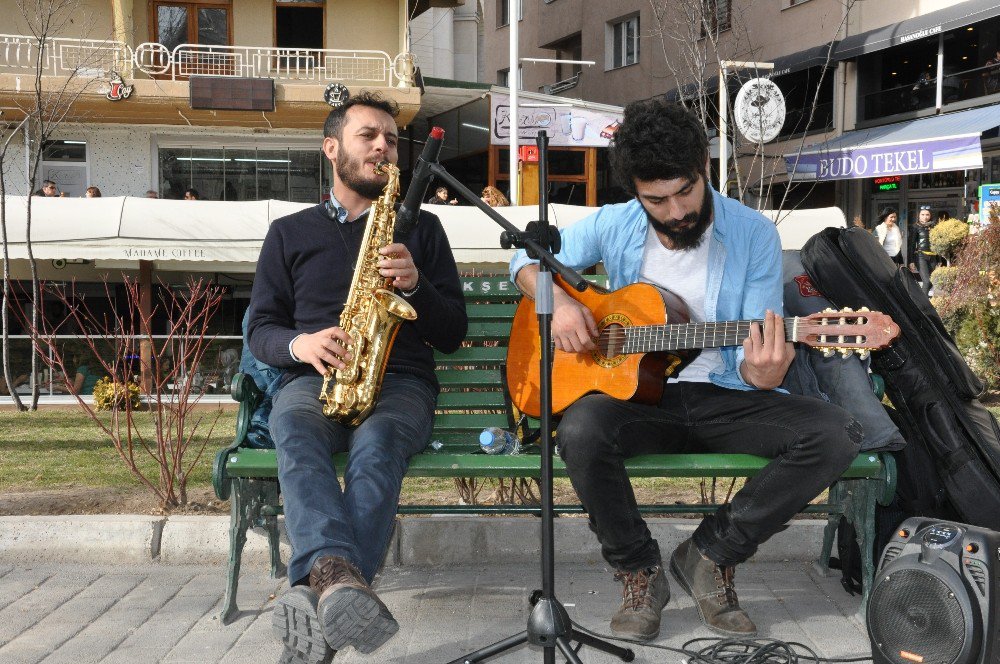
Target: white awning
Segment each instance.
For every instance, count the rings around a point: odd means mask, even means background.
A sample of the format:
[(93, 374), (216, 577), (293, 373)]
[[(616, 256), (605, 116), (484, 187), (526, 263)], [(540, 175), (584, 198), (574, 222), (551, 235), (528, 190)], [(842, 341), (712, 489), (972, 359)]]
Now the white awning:
[[(35, 259), (90, 259), (105, 267), (136, 268), (140, 260), (152, 261), (157, 270), (216, 271), (253, 271), (269, 222), (310, 206), (274, 200), (249, 202), (185, 201), (125, 197), (89, 199), (35, 197), (32, 202), (32, 248)], [(499, 247), (501, 228), (479, 210), (470, 206), (427, 205), (426, 209), (440, 217), (458, 264), (507, 263), (513, 252)], [(845, 217), (840, 208), (829, 208), (775, 212), (762, 212), (776, 222), (784, 249), (799, 248), (811, 235), (828, 226), (845, 226)], [(7, 225), (10, 259), (26, 259), (26, 198), (10, 196), (6, 198)], [(593, 213), (598, 208), (553, 204), (549, 206), (550, 221), (562, 229)], [(494, 208), (520, 230), (538, 217), (538, 206)]]
[[(126, 197), (111, 197), (92, 199), (34, 197), (32, 201), (32, 251), (36, 260), (77, 259), (94, 260), (109, 266), (137, 265), (139, 260), (153, 261), (156, 269), (217, 270), (224, 263), (229, 271), (241, 264), (252, 272), (268, 227), (273, 220), (305, 208), (311, 205), (272, 200), (251, 202), (187, 201)], [(458, 263), (508, 263), (512, 252), (499, 247), (500, 228), (482, 212), (472, 206), (426, 206), (441, 218)], [(27, 259), (26, 231), (27, 217), (26, 197), (10, 196), (5, 198), (10, 259)], [(559, 226), (567, 226), (593, 212), (595, 208), (554, 204), (549, 206), (550, 219)], [(496, 209), (519, 229), (538, 217), (537, 205)]]

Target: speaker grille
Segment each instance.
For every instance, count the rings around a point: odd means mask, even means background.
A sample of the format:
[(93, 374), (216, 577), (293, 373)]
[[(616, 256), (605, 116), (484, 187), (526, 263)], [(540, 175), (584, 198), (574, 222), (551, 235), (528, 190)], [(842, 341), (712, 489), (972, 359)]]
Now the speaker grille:
[[(932, 662), (946, 664), (954, 662), (965, 651), (966, 629), (966, 618), (948, 586), (938, 576), (919, 570), (903, 569), (890, 574), (888, 580), (879, 579), (873, 589), (868, 608), (868, 621), (873, 643), (887, 659), (897, 664), (911, 664), (915, 661)], [(922, 660), (906, 657), (902, 653), (919, 656)]]

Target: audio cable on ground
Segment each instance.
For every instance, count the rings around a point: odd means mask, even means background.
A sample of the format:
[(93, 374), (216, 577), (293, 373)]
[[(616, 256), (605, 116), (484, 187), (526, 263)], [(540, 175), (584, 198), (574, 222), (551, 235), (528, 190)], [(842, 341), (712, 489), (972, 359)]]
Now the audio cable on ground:
[[(684, 656), (686, 664), (803, 664), (811, 662), (838, 664), (872, 661), (871, 655), (843, 658), (828, 658), (820, 657), (810, 648), (804, 644), (796, 642), (787, 642), (775, 639), (751, 638), (742, 639), (702, 637), (689, 640), (680, 648), (661, 645), (594, 632), (572, 621), (573, 630), (601, 639), (632, 644), (647, 648), (674, 652)], [(696, 650), (695, 645), (703, 642), (704, 646)]]

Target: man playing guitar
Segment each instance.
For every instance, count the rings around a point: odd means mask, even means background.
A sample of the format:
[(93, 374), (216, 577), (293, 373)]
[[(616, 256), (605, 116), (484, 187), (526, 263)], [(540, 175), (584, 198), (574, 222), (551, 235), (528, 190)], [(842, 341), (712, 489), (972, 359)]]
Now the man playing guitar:
[[(644, 282), (669, 290), (684, 302), (693, 323), (756, 319), (742, 345), (705, 349), (677, 375), (665, 380), (659, 404), (649, 405), (588, 393), (567, 408), (558, 426), (557, 441), (572, 484), (587, 511), (605, 557), (624, 586), (622, 603), (610, 621), (613, 632), (633, 638), (652, 639), (659, 634), (660, 614), (670, 596), (658, 545), (639, 513), (623, 460), (639, 454), (680, 452), (747, 453), (774, 459), (725, 505), (702, 521), (693, 536), (674, 551), (669, 564), (672, 575), (693, 598), (706, 627), (730, 637), (750, 637), (758, 629), (738, 603), (733, 571), (807, 503), (837, 479), (856, 456), (863, 436), (861, 426), (843, 409), (822, 401), (776, 391), (793, 359), (792, 343), (787, 343), (783, 318), (780, 242), (774, 224), (756, 212), (713, 190), (707, 177), (709, 158), (705, 127), (686, 109), (655, 100), (630, 103), (611, 145), (611, 163), (622, 186), (635, 197), (628, 203), (607, 206), (563, 231), (559, 259), (577, 270), (603, 262), (613, 289)], [(594, 352), (599, 327), (590, 310), (557, 287), (552, 326), (556, 350), (585, 354)], [(526, 295), (534, 296), (537, 267), (520, 250), (511, 261), (511, 276)]]

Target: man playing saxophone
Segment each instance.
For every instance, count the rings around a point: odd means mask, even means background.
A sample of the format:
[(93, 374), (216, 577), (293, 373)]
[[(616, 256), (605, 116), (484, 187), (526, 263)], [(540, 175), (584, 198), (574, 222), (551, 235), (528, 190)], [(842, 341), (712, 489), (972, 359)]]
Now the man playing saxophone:
[[(268, 422), (276, 446), (287, 533), (294, 551), (288, 569), (291, 588), (279, 598), (274, 611), (274, 630), (285, 646), (280, 662), (329, 662), (336, 651), (351, 645), (364, 654), (375, 650), (399, 629), (395, 618), (370, 587), (392, 533), (402, 480), (410, 458), (429, 442), (438, 387), (434, 372), (433, 349), (454, 352), (466, 334), (467, 320), (456, 263), (439, 219), (422, 211), (414, 230), (379, 249), (378, 271), (416, 312), (416, 320), (403, 320), (391, 349), (376, 406), (362, 423), (353, 425), (325, 417), (319, 397), (327, 369), (343, 370), (358, 346), (339, 325), (359, 260), (369, 214), (389, 181), (380, 162), (397, 162), (397, 106), (375, 94), (361, 93), (332, 111), (325, 122), (322, 151), (331, 164), (334, 178), (330, 201), (274, 221), (260, 253), (250, 304), (247, 341), (255, 358), (285, 370)], [(348, 451), (342, 491), (331, 454)]]

